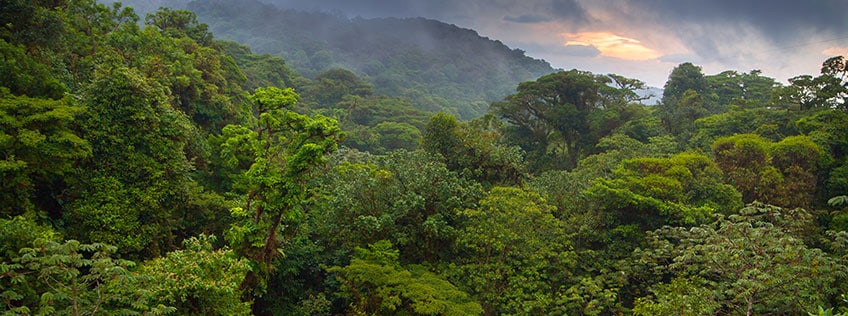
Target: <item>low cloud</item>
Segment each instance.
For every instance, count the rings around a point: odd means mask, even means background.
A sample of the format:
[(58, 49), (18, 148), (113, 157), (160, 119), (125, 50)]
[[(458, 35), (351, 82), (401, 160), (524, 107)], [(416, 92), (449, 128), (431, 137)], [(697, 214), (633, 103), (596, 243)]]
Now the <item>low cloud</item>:
[(522, 15), (520, 16), (505, 16), (503, 19), (506, 21), (516, 23), (532, 24), (548, 22), (552, 20), (552, 18), (544, 16), (538, 15)]
[(569, 44), (571, 45), (565, 45), (560, 49), (557, 52), (564, 55), (580, 57), (595, 57), (600, 55), (601, 51), (596, 47), (592, 45)]

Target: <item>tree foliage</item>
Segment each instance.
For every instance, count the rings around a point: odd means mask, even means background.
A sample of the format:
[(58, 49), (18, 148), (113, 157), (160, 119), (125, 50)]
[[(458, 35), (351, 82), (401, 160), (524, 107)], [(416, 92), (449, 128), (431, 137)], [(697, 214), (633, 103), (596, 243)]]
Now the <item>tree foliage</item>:
[(3, 160), (0, 160), (0, 193), (0, 214), (5, 216), (28, 215), (34, 219), (38, 210), (57, 212), (56, 197), (42, 193), (58, 194), (63, 188), (62, 177), (71, 171), (82, 159), (90, 157), (92, 153), (91, 145), (74, 130), (79, 116), (85, 111), (84, 107), (73, 105), (69, 97), (59, 100), (43, 99), (9, 95), (7, 90), (0, 87), (0, 152)]
[(534, 314), (553, 310), (556, 304), (555, 292), (562, 282), (569, 279), (569, 267), (574, 264), (574, 256), (567, 236), (563, 230), (562, 223), (551, 214), (552, 208), (537, 194), (510, 187), (494, 187), (481, 202), (479, 208), (463, 210), (460, 214), (468, 219), (456, 242), (466, 255), (459, 259), (460, 264), (451, 273), (456, 281), (473, 296), (481, 301), (486, 315), (517, 314)]
[(453, 117), (442, 112), (431, 117), (426, 127), (422, 143), (423, 150), (438, 157), (444, 161), (448, 168), (470, 178), (487, 185), (513, 185), (520, 184), (526, 177), (526, 168), (522, 153), (519, 147), (507, 145), (501, 130), (502, 126), (496, 124), (493, 116), (486, 116), (472, 122), (461, 124)]
[[(659, 309), (691, 302), (685, 306), (697, 314), (729, 313), (749, 315), (776, 312), (805, 313), (824, 303), (832, 293), (833, 283), (845, 277), (844, 266), (818, 249), (808, 247), (795, 233), (798, 226), (802, 226), (810, 220), (809, 214), (802, 210), (790, 210), (759, 204), (753, 204), (741, 210), (739, 214), (718, 218), (714, 223), (688, 229), (667, 227), (654, 232), (650, 238), (652, 246), (643, 251), (633, 253), (644, 261), (657, 263), (651, 270), (672, 275), (676, 278), (671, 283), (655, 286), (652, 297), (637, 301), (637, 311), (642, 314), (655, 312), (665, 314)], [(669, 287), (682, 287), (680, 291), (669, 291)]]
[(721, 170), (707, 156), (691, 153), (683, 153), (667, 158), (637, 158), (623, 161), (610, 180), (598, 179), (587, 192), (599, 206), (599, 211), (610, 212), (612, 228), (619, 226), (636, 225), (639, 231), (651, 230), (667, 225), (694, 225), (705, 222), (715, 214), (729, 213), (742, 205), (739, 193), (732, 187), (723, 183)]
[(624, 122), (604, 121), (605, 118), (626, 106), (626, 99), (622, 95), (609, 93), (609, 77), (596, 75), (583, 71), (572, 70), (559, 72), (541, 77), (535, 81), (524, 82), (518, 85), (517, 93), (506, 97), (503, 102), (492, 103), (493, 112), (508, 122), (506, 129), (507, 135), (512, 142), (520, 146), (528, 153), (528, 157), (536, 161), (535, 170), (556, 169), (572, 169), (577, 166), (579, 159), (590, 153), (597, 140), (610, 133), (612, 129)]
[(229, 125), (224, 128), (220, 152), (225, 166), (239, 170), (235, 177), (235, 188), (242, 196), (243, 205), (232, 209), (233, 216), (239, 220), (228, 231), (228, 241), (237, 253), (253, 261), (254, 269), (248, 272), (243, 285), (247, 289), (254, 289), (261, 295), (266, 280), (272, 269), (274, 259), (280, 251), (282, 229), (301, 216), (304, 207), (315, 191), (306, 186), (314, 168), (325, 162), (325, 155), (335, 150), (343, 135), (336, 120), (321, 116), (311, 117), (292, 111), (299, 97), (291, 88), (283, 89), (269, 87), (256, 89), (249, 98), (253, 103), (255, 111), (258, 115), (255, 126)]
[(112, 258), (116, 247), (97, 243), (93, 244), (83, 244), (75, 240), (60, 242), (47, 239), (34, 239), (30, 247), (21, 248), (19, 257), (13, 258), (11, 262), (0, 262), (0, 280), (10, 278), (9, 287), (2, 292), (6, 312), (14, 314), (85, 315), (95, 315), (107, 313), (134, 314), (147, 313), (157, 315), (174, 311), (173, 307), (150, 303), (151, 296), (144, 289), (135, 287), (139, 277), (129, 271), (134, 262)]
[(723, 172), (728, 182), (736, 187), (746, 203), (757, 201), (769, 201), (777, 205), (787, 207), (812, 207), (814, 200), (814, 193), (818, 184), (817, 175), (826, 157), (824, 151), (808, 137), (802, 136), (788, 137), (775, 144), (754, 134), (740, 134), (735, 136), (720, 138), (712, 146), (713, 152), (716, 162)]
[(239, 258), (229, 249), (214, 249), (212, 243), (216, 241), (214, 236), (201, 235), (184, 240), (183, 245), (184, 249), (172, 251), (163, 256), (144, 263), (136, 273), (144, 277), (139, 284), (149, 292), (151, 300), (165, 306), (172, 306), (178, 314), (231, 315), (250, 315), (250, 302), (241, 302), (240, 287), (245, 275), (250, 268), (246, 258)]
[(335, 266), (327, 269), (340, 280), (342, 293), (350, 303), (347, 315), (370, 314), (393, 315), (480, 315), (483, 311), (479, 303), (474, 302), (467, 294), (439, 276), (420, 266), (405, 267), (398, 262), (399, 255), (390, 242), (383, 240), (370, 245), (368, 249), (356, 248), (356, 253), (350, 264), (344, 267)]
[[(644, 82), (614, 74), (598, 75), (578, 70), (551, 72), (548, 65), (470, 31), (423, 19), (346, 19), (331, 15), (278, 10), (254, 1), (193, 3), (202, 13), (164, 8), (151, 12), (141, 25), (132, 8), (89, 0), (0, 1), (0, 314), (49, 314), (360, 315), (364, 314), (491, 315), (844, 314), (848, 309), (848, 208), (848, 115), (845, 110), (846, 64), (843, 56), (825, 60), (820, 74), (796, 76), (785, 86), (757, 71), (704, 74), (699, 66), (686, 62), (672, 70), (659, 106), (642, 106)], [(254, 46), (218, 41), (213, 28)]]

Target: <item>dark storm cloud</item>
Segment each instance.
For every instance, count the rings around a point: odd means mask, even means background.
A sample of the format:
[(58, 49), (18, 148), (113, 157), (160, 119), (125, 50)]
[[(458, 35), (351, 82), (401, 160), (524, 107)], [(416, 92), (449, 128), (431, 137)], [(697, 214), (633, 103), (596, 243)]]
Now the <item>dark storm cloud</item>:
[[(740, 33), (753, 33), (777, 47), (785, 47), (803, 45), (810, 41), (848, 37), (848, 0), (825, 0), (807, 1), (785, 0), (713, 0), (707, 1), (695, 0), (662, 1), (658, 0), (631, 0), (626, 2), (631, 9), (624, 14), (626, 19), (645, 20), (665, 26), (703, 55), (721, 54), (721, 46), (745, 34), (734, 34), (734, 29)], [(732, 43), (738, 45), (743, 43)]]
[(742, 23), (748, 24), (775, 38), (779, 38), (783, 36), (792, 36), (797, 32), (802, 32), (811, 27), (814, 31), (845, 34), (848, 29), (848, 16), (844, 15), (848, 7), (848, 1), (842, 0), (822, 0), (808, 1), (786, 0), (712, 0), (708, 1), (696, 0), (663, 1), (655, 0), (630, 0), (630, 7), (641, 8), (643, 12), (653, 15), (658, 13), (657, 18), (671, 25), (682, 24), (695, 24), (717, 22)]
[(588, 14), (585, 10), (580, 4), (575, 1), (565, 0), (554, 0), (550, 2), (550, 11), (555, 17), (576, 20), (579, 22), (588, 22)]

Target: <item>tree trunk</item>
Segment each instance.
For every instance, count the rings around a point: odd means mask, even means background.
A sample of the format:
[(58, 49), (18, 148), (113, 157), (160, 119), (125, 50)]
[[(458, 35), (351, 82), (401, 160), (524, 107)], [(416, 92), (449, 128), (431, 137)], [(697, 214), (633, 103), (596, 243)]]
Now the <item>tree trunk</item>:
[(752, 294), (748, 299), (747, 309), (746, 316), (751, 316), (753, 313), (753, 307), (754, 297)]

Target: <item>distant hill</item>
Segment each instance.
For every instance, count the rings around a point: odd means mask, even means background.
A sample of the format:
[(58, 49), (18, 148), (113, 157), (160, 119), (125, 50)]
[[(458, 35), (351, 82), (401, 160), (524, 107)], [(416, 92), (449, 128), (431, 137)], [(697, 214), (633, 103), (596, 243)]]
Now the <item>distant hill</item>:
[[(501, 42), (483, 37), (474, 31), (437, 21), (421, 18), (385, 18), (373, 19), (351, 18), (320, 12), (306, 12), (279, 8), (259, 1), (204, 0), (188, 2), (187, 8), (195, 12), (201, 22), (207, 23), (217, 39), (233, 40), (251, 46), (255, 52), (276, 55), (285, 58), (288, 65), (306, 77), (311, 77), (334, 68), (348, 69), (374, 83), (375, 93), (407, 97), (420, 109), (433, 112), (445, 111), (467, 119), (485, 114), (489, 103), (512, 93), (519, 82), (533, 80), (554, 70), (546, 61), (530, 58), (521, 50), (509, 48)], [(185, 1), (174, 0), (181, 5)]]

